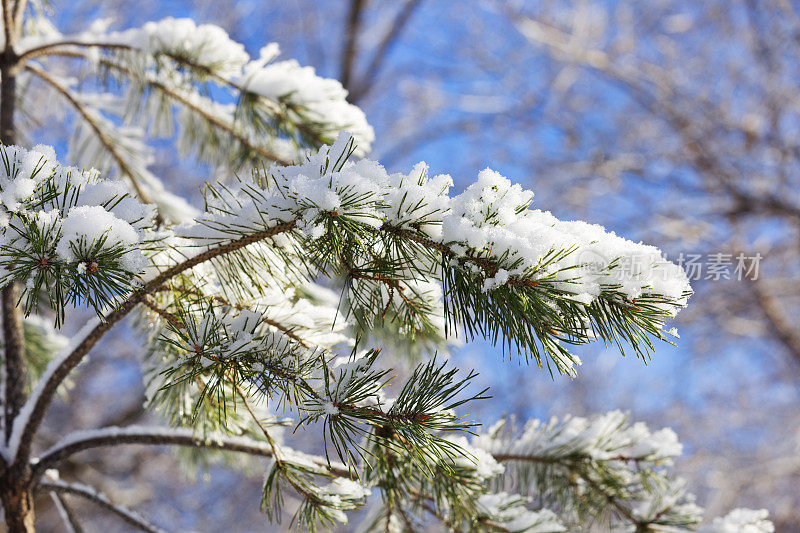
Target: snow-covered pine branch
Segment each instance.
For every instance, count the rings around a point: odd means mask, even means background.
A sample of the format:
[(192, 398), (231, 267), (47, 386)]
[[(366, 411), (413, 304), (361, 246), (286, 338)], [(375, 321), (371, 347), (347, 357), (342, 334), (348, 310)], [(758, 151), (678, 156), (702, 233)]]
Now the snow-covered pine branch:
[[(334, 138), (339, 129), (352, 130), (364, 155), (375, 136), (362, 111), (346, 101), (347, 93), (338, 81), (317, 76), (312, 67), (302, 67), (293, 60), (276, 60), (281, 53), (275, 42), (263, 48), (258, 58), (251, 59), (240, 44), (232, 40), (221, 28), (208, 24), (196, 25), (192, 20), (168, 18), (133, 29), (112, 32), (102, 22), (76, 35), (63, 35), (48, 21), (38, 21), (37, 32), (21, 37), (18, 52), (27, 77), (51, 91), (76, 118), (77, 129), (71, 141), (70, 156), (75, 163), (88, 167), (95, 166), (126, 178), (143, 200), (156, 203), (163, 215), (172, 220), (192, 219), (193, 211), (183, 199), (168, 192), (148, 168), (153, 159), (147, 138), (174, 137), (180, 151), (228, 171), (239, 171), (270, 160), (286, 163), (299, 159), (307, 147), (316, 147)], [(101, 94), (83, 93), (85, 84), (98, 80), (106, 88), (108, 79), (118, 82), (119, 90)], [(38, 91), (25, 91), (21, 107), (36, 109), (24, 101), (25, 94), (41, 98)]]
[[(248, 438), (220, 433), (201, 436), (191, 428), (178, 428), (135, 426), (129, 426), (123, 428), (115, 427), (73, 432), (42, 453), (35, 465), (34, 474), (41, 475), (51, 468), (55, 468), (71, 455), (94, 448), (124, 445), (173, 445), (243, 453), (265, 457), (273, 457), (274, 449), (269, 443)], [(330, 464), (322, 458), (314, 458), (313, 461), (319, 471), (345, 477), (351, 475), (345, 466), (334, 462)], [(299, 453), (280, 446), (281, 453), (288, 456)]]
[[(480, 335), (560, 372), (574, 376), (579, 359), (566, 347), (601, 340), (649, 357), (653, 339), (667, 340), (666, 321), (685, 305), (691, 291), (684, 273), (652, 247), (634, 243), (585, 222), (564, 222), (532, 206), (533, 194), (487, 168), (460, 194), (449, 196), (450, 176), (431, 176), (422, 162), (406, 174), (390, 174), (377, 162), (363, 159), (374, 136), (362, 112), (347, 102), (343, 86), (291, 61), (277, 61), (277, 45), (266, 46), (254, 60), (219, 27), (171, 19), (120, 32), (98, 25), (78, 35), (62, 36), (36, 9), (28, 26), (20, 21), (25, 12), (3, 2), (5, 44), (15, 53), (0, 54), (2, 139), (14, 140), (13, 97), (6, 92), (19, 79), (39, 89), (20, 93), (22, 107), (34, 109), (26, 98), (48, 93), (78, 120), (70, 152), (82, 167), (103, 166), (120, 180), (104, 181), (98, 171), (61, 165), (50, 147), (0, 146), (0, 279), (5, 317), (49, 315), (58, 328), (75, 308), (90, 308), (97, 316), (67, 342), (59, 342), (26, 401), (23, 393), (6, 412), (0, 459), (0, 492), (10, 530), (33, 530), (33, 491), (76, 494), (107, 508), (140, 528), (150, 525), (83, 485), (43, 479), (44, 472), (85, 450), (125, 445), (170, 445), (195, 451), (234, 452), (268, 459), (261, 504), (270, 519), (280, 519), (287, 497), (298, 500), (296, 522), (309, 529), (348, 522), (348, 512), (374, 504), (368, 525), (384, 530), (421, 528), (433, 521), (457, 530), (564, 531), (590, 519), (641, 530), (694, 528), (701, 512), (666, 465), (680, 450), (672, 433), (629, 424), (618, 412), (590, 421), (530, 422), (520, 434), (497, 427), (468, 439), (479, 425), (462, 414), (465, 404), (486, 397), (471, 387), (475, 372), (462, 372), (426, 352), (397, 385), (381, 351), (381, 338), (424, 339), (430, 348), (458, 336), (468, 340)], [(101, 339), (131, 313), (147, 341), (145, 359), (148, 405), (174, 427), (114, 427), (74, 433), (36, 457), (36, 438), (58, 390)], [(222, 171), (252, 170), (251, 177), (207, 185), (203, 212), (172, 196), (150, 170), (149, 137), (174, 137), (179, 148)], [(281, 440), (286, 414), (296, 418), (297, 430), (317, 432), (324, 445), (324, 456), (294, 450)], [(739, 510), (710, 526), (722, 530), (742, 526), (770, 530), (762, 512)], [(25, 382), (12, 364), (25, 360), (24, 350), (9, 350), (13, 334), (4, 338), (5, 388)], [(78, 69), (88, 74), (89, 87), (116, 87), (108, 93), (89, 94), (73, 75)]]
[(559, 515), (578, 525), (590, 517), (607, 516), (611, 521), (638, 526), (688, 527), (698, 523), (702, 517), (702, 511), (686, 491), (682, 481), (673, 478), (666, 468), (682, 452), (676, 436), (669, 428), (652, 432), (642, 423), (631, 424), (625, 414), (615, 411), (593, 419), (573, 417), (560, 421), (553, 419), (545, 423), (530, 419), (520, 432), (512, 421), (502, 420), (473, 439), (470, 444), (489, 453), (505, 469), (496, 484), (503, 489), (512, 487), (523, 494), (535, 497), (542, 505), (558, 511)]
[[(482, 171), (477, 182), (453, 198), (446, 194), (452, 182), (448, 176), (427, 177), (427, 168), (420, 164), (409, 175), (389, 175), (378, 163), (367, 160), (349, 161), (354, 149), (354, 138), (344, 135), (300, 165), (270, 168), (256, 183), (242, 183), (238, 189), (211, 187), (205, 199), (210, 210), (193, 225), (177, 229), (180, 236), (214, 244), (267, 227), (275, 219), (295, 222), (295, 230), (279, 237), (278, 253), (294, 253), (315, 269), (344, 278), (351, 314), (363, 330), (393, 324), (413, 331), (431, 329), (444, 309), (452, 334), (464, 329), (468, 338), (481, 330), (536, 360), (540, 365), (554, 363), (559, 372), (572, 373), (577, 360), (563, 345), (587, 343), (597, 338), (623, 346), (630, 345), (637, 354), (646, 356), (652, 348), (651, 338), (665, 339), (664, 321), (685, 304), (691, 289), (681, 269), (665, 260), (656, 248), (631, 242), (587, 223), (559, 221), (547, 212), (528, 209), (533, 195), (494, 172)], [(293, 252), (299, 246), (304, 254)]]
[[(213, 440), (194, 438), (195, 432), (238, 431), (249, 439), (262, 439), (262, 446), (221, 440), (220, 449), (270, 455), (274, 462), (265, 486), (264, 507), (273, 516), (280, 512), (286, 486), (303, 499), (298, 518), (306, 526), (345, 520), (345, 512), (361, 505), (369, 487), (378, 487), (395, 499), (410, 494), (442, 519), (455, 523), (483, 515), (488, 523), (550, 524), (548, 515), (528, 515), (521, 507), (524, 496), (482, 498), (484, 483), (503, 470), (497, 460), (456, 434), (475, 426), (454, 411), (483, 393), (463, 394), (472, 379), (433, 361), (420, 364), (393, 400), (383, 390), (390, 374), (378, 364), (379, 350), (331, 363), (338, 346), (359, 350), (365, 331), (385, 325), (387, 315), (401, 323), (408, 335), (443, 312), (446, 322), (473, 332), (488, 310), (495, 321), (522, 311), (528, 330), (502, 329), (524, 352), (538, 358), (534, 343), (542, 330), (575, 343), (630, 332), (626, 338), (636, 350), (647, 336), (663, 337), (664, 320), (684, 305), (689, 289), (682, 272), (650, 247), (637, 245), (582, 223), (561, 223), (545, 213), (527, 210), (532, 195), (487, 170), (461, 196), (446, 197), (449, 177), (427, 178), (425, 166), (417, 166), (410, 176), (388, 175), (375, 161), (350, 161), (354, 148), (352, 136), (344, 135), (298, 166), (274, 167), (235, 188), (219, 185), (207, 189), (207, 211), (191, 224), (155, 231), (147, 228), (154, 211), (131, 198), (120, 185), (57, 163), (51, 149), (0, 148), (5, 166), (0, 185), (5, 220), (0, 262), (6, 271), (5, 283), (20, 281), (28, 313), (46, 302), (60, 322), (71, 307), (88, 305), (103, 319), (66, 345), (45, 373), (15, 423), (5, 459), (13, 464), (28, 457), (32, 441), (58, 385), (110, 328), (134, 309), (142, 309), (141, 321), (149, 323), (152, 402), (186, 431), (111, 430), (80, 436), (49, 451), (32, 467), (35, 473), (84, 448), (130, 443), (171, 444), (213, 447)], [(603, 465), (602, 476), (590, 470), (581, 474), (593, 510), (637, 524), (691, 525), (696, 522), (695, 506), (683, 502), (683, 487), (656, 469), (646, 482)], [(250, 405), (251, 399), (275, 402), (299, 413), (304, 426), (324, 421), (326, 445), (345, 463), (346, 480), (320, 485), (330, 471), (280, 456), (279, 445)], [(617, 419), (598, 423), (622, 431), (602, 438), (619, 453), (608, 464), (641, 464), (671, 457), (676, 450), (645, 449), (653, 436), (638, 426), (625, 431)], [(314, 282), (342, 275), (356, 337), (330, 326), (342, 320), (335, 301), (312, 303)], [(621, 258), (644, 258), (647, 269), (629, 275), (618, 266)], [(588, 250), (607, 261), (589, 267), (570, 257)], [(573, 371), (563, 358), (566, 351), (549, 351), (549, 355), (561, 371)], [(446, 302), (425, 301), (417, 287), (445, 285), (430, 293)], [(250, 416), (230, 424), (241, 400)], [(557, 445), (559, 430), (543, 431), (545, 444)], [(546, 502), (550, 490), (536, 486), (526, 488)], [(577, 507), (561, 509), (563, 521), (581, 515)], [(497, 454), (503, 463), (520, 460), (506, 453)], [(559, 476), (553, 470), (546, 479), (557, 485)], [(357, 484), (349, 478), (363, 476), (367, 485)], [(551, 312), (539, 314), (537, 305), (546, 305)], [(582, 452), (598, 461), (596, 450)]]

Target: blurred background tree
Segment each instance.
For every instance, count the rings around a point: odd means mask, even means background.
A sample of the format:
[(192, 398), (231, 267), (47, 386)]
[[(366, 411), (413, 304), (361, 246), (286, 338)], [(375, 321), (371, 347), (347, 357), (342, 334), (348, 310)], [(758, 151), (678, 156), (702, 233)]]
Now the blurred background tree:
[[(108, 0), (80, 2), (60, 26), (66, 30), (96, 16), (113, 17), (120, 28), (171, 15), (219, 24), (253, 53), (265, 42), (278, 41), (286, 55), (342, 81), (377, 132), (372, 155), (394, 172), (424, 158), (435, 171), (448, 168), (458, 185), (489, 163), (538, 193), (533, 205), (559, 206), (553, 213), (562, 218), (584, 218), (662, 247), (672, 259), (699, 253), (704, 261), (691, 306), (680, 318), (681, 348), (660, 347), (648, 369), (637, 360), (619, 360), (603, 352), (583, 351), (585, 367), (578, 380), (555, 379), (512, 362), (484, 369), (482, 380), (519, 415), (586, 414), (616, 407), (632, 411), (636, 418), (674, 426), (689, 449), (678, 464), (712, 517), (734, 506), (768, 507), (779, 531), (800, 521), (797, 504), (800, 433), (800, 327), (793, 317), (798, 305), (799, 134), (800, 6), (788, 0), (506, 1), (494, 0), (346, 0), (242, 1), (223, 3), (201, 0), (127, 2)], [(134, 449), (113, 460), (120, 483), (103, 489), (145, 509), (155, 520), (211, 531), (234, 518), (242, 531), (264, 527), (256, 505), (231, 510), (217, 494), (225, 488), (253, 496), (260, 480), (248, 487), (228, 471), (210, 471), (215, 483), (175, 492), (175, 473), (149, 452)], [(94, 360), (80, 378), (97, 383), (81, 412), (90, 427), (91, 405), (122, 397), (131, 399), (114, 424), (140, 418), (142, 391), (134, 360), (138, 353), (122, 337), (107, 351), (116, 371), (108, 373), (108, 361)], [(154, 169), (178, 192), (193, 191), (212, 170), (188, 165), (156, 146)], [(710, 253), (762, 255), (757, 278), (706, 280)], [(476, 363), (497, 357), (490, 345), (454, 349), (453, 358)], [(197, 510), (197, 515), (179, 515), (173, 509)], [(41, 123), (55, 138), (58, 125)], [(134, 473), (140, 482), (121, 481)], [(478, 413), (487, 419), (500, 413)]]

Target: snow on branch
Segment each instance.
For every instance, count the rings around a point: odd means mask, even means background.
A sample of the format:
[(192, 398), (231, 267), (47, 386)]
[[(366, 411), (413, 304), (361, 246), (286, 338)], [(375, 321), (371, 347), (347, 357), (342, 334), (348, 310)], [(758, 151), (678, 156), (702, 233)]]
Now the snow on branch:
[(139, 514), (121, 505), (113, 503), (103, 494), (97, 491), (93, 487), (79, 483), (69, 483), (58, 480), (44, 480), (39, 482), (37, 490), (41, 492), (49, 492), (57, 494), (70, 494), (88, 500), (118, 516), (130, 525), (142, 531), (150, 533), (164, 533), (166, 531), (154, 525)]
[(198, 212), (183, 199), (168, 192), (159, 179), (152, 175), (146, 168), (149, 158), (149, 149), (141, 140), (141, 132), (137, 131), (131, 132), (132, 128), (119, 128), (98, 110), (80, 98), (78, 94), (73, 93), (65, 80), (60, 80), (40, 68), (29, 64), (25, 66), (25, 70), (38, 77), (52, 88), (68, 103), (72, 106), (82, 120), (81, 125), (76, 131), (73, 144), (79, 146), (81, 155), (76, 163), (84, 162), (107, 168), (116, 168), (121, 176), (126, 178), (139, 199), (146, 203), (153, 202), (159, 207), (159, 212), (171, 220), (182, 221), (194, 217)]
[(17, 416), (13, 421), (12, 431), (9, 439), (8, 446), (5, 452), (9, 461), (13, 461), (18, 454), (21, 443), (23, 447), (23, 454), (27, 453), (30, 448), (32, 438), (31, 417), (37, 409), (44, 409), (43, 397), (48, 390), (48, 386), (60, 372), (65, 362), (73, 352), (76, 346), (99, 325), (99, 318), (88, 321), (58, 352), (50, 362)]
[(592, 224), (560, 221), (547, 212), (529, 209), (533, 194), (489, 169), (480, 173), (477, 181), (458, 196), (447, 196), (452, 180), (447, 176), (428, 177), (426, 165), (420, 163), (409, 175), (387, 173), (376, 161), (350, 161), (356, 147), (353, 137), (344, 134), (331, 146), (325, 146), (301, 165), (271, 167), (256, 183), (242, 183), (238, 188), (210, 187), (206, 199), (210, 211), (195, 222), (177, 230), (182, 237), (212, 244), (230, 238), (234, 233), (253, 231), (273, 220), (296, 220), (294, 238), (277, 240), (278, 247), (305, 250), (304, 257), (323, 272), (344, 276), (351, 313), (364, 330), (395, 321), (413, 329), (423, 329), (436, 320), (437, 292), (426, 289), (426, 284), (441, 283), (444, 289), (444, 309), (451, 332), (465, 331), (468, 338), (480, 333), (493, 338), (503, 337), (503, 344), (534, 358), (540, 364), (553, 362), (560, 372), (573, 373), (578, 360), (564, 345), (587, 343), (598, 338), (646, 357), (653, 351), (652, 338), (666, 340), (665, 322), (685, 305), (691, 290), (682, 268), (664, 259), (659, 249), (629, 241)]
[[(562, 532), (586, 519), (638, 529), (696, 527), (702, 514), (682, 482), (666, 468), (682, 450), (672, 430), (652, 431), (616, 411), (593, 419), (530, 421), (519, 432), (509, 420), (467, 440), (478, 425), (455, 412), (487, 391), (466, 394), (474, 376), (431, 359), (415, 365), (393, 400), (384, 393), (392, 371), (378, 364), (380, 350), (363, 346), (378, 339), (433, 339), (484, 336), (537, 363), (573, 376), (580, 361), (567, 347), (601, 340), (649, 357), (655, 340), (669, 340), (665, 325), (686, 304), (691, 292), (686, 275), (653, 247), (631, 242), (591, 223), (560, 220), (533, 205), (534, 194), (488, 168), (460, 194), (451, 194), (452, 177), (430, 174), (423, 162), (407, 173), (390, 174), (377, 162), (363, 158), (375, 136), (362, 111), (350, 103), (343, 85), (291, 60), (280, 62), (277, 44), (268, 45), (253, 59), (219, 27), (183, 19), (166, 19), (119, 33), (97, 25), (82, 34), (63, 36), (46, 24), (18, 42), (20, 70), (62, 101), (80, 121), (70, 151), (81, 164), (100, 164), (129, 180), (137, 201), (122, 183), (100, 180), (98, 172), (59, 165), (51, 148), (0, 147), (0, 285), (19, 284), (25, 314), (49, 307), (61, 326), (69, 309), (84, 305), (98, 314), (54, 356), (11, 426), (11, 436), (2, 457), (3, 474), (31, 469), (39, 490), (87, 498), (148, 532), (158, 529), (86, 486), (41, 478), (49, 468), (86, 449), (124, 445), (169, 445), (270, 457), (261, 506), (273, 519), (282, 512), (283, 490), (289, 488), (302, 498), (295, 518), (306, 527), (347, 523), (347, 513), (365, 504), (373, 489), (380, 489), (386, 528), (434, 517), (448, 528)], [(34, 438), (60, 385), (104, 335), (138, 307), (147, 337), (148, 399), (180, 428), (112, 427), (72, 433), (36, 458), (31, 456)], [(207, 185), (203, 214), (170, 196), (147, 167), (151, 161), (147, 137), (173, 137), (179, 149), (220, 170), (252, 170), (251, 179)], [(325, 458), (282, 447), (266, 427), (285, 423), (267, 412), (277, 407), (298, 412), (299, 426), (321, 424), (324, 434)], [(708, 531), (771, 531), (763, 511), (737, 510), (715, 522)], [(90, 96), (74, 81), (49, 69), (60, 58), (82, 67), (109, 92)], [(342, 298), (319, 286), (330, 282), (342, 287)], [(3, 1), (5, 21), (13, 15)]]
[(661, 526), (686, 527), (699, 523), (702, 513), (680, 479), (673, 479), (665, 468), (682, 452), (675, 433), (667, 428), (653, 432), (643, 423), (629, 424), (628, 416), (617, 410), (591, 419), (570, 416), (561, 421), (554, 418), (546, 423), (534, 419), (527, 422), (520, 433), (511, 420), (502, 420), (473, 439), (469, 445), (491, 454), (494, 460), (504, 466), (504, 473), (497, 478), (500, 487), (514, 487), (523, 494), (533, 496), (556, 509), (570, 509), (582, 518), (609, 509), (620, 521), (639, 527), (652, 524)]
[[(280, 52), (277, 44), (273, 43), (263, 48), (258, 58), (251, 60), (241, 44), (230, 39), (223, 29), (211, 24), (196, 25), (191, 19), (166, 18), (137, 28), (115, 32), (99, 26), (81, 34), (62, 36), (56, 32), (50, 35), (29, 37), (22, 43), (20, 55), (23, 63), (43, 56), (83, 57), (91, 63), (114, 69), (124, 74), (135, 85), (143, 81), (180, 99), (187, 105), (201, 95), (192, 83), (212, 83), (234, 90), (238, 99), (234, 120), (224, 120), (223, 128), (231, 132), (235, 123), (245, 123), (256, 132), (271, 130), (274, 136), (297, 138), (301, 145), (317, 145), (334, 137), (339, 130), (348, 129), (357, 136), (361, 155), (367, 152), (374, 139), (374, 132), (362, 111), (347, 101), (348, 93), (337, 80), (317, 76), (312, 67), (302, 67), (294, 60), (275, 61)], [(168, 63), (185, 76), (167, 76), (163, 67)]]
[[(178, 428), (135, 426), (111, 427), (94, 430), (73, 432), (43, 453), (33, 466), (35, 474), (40, 475), (48, 469), (56, 466), (66, 458), (76, 453), (93, 448), (115, 446), (130, 444), (147, 445), (173, 445), (242, 453), (271, 458), (274, 454), (270, 443), (249, 438), (219, 434), (200, 437), (190, 428)], [(338, 463), (328, 463), (325, 459), (309, 457), (321, 472), (347, 477), (351, 475), (345, 466)], [(287, 456), (299, 453), (284, 447), (280, 448)]]
[(739, 508), (733, 510), (723, 517), (718, 517), (714, 519), (712, 523), (699, 529), (699, 533), (771, 533), (775, 531), (775, 527), (768, 519), (768, 511), (765, 509), (755, 510)]
[(478, 522), (483, 523), (493, 529), (512, 533), (521, 532), (556, 533), (568, 531), (560, 522), (556, 514), (547, 509), (532, 511), (527, 507), (530, 503), (529, 499), (504, 492), (498, 493), (488, 493), (481, 496), (477, 499)]

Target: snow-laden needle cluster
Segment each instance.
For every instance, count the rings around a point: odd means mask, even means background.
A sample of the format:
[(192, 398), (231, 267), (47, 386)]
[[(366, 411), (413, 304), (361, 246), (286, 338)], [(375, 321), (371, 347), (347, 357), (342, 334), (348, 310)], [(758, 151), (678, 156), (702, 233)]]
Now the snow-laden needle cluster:
[[(222, 28), (185, 19), (168, 18), (123, 31), (109, 31), (107, 21), (99, 21), (83, 33), (62, 34), (40, 12), (16, 47), (26, 64), (19, 76), (27, 85), (20, 105), (31, 113), (19, 125), (22, 134), (35, 129), (42, 106), (34, 103), (47, 100), (46, 112), (52, 115), (57, 108), (75, 117), (75, 133), (70, 141), (69, 159), (82, 166), (99, 168), (128, 180), (138, 195), (159, 206), (161, 216), (174, 220), (188, 220), (198, 212), (181, 197), (169, 192), (149, 168), (154, 156), (147, 138), (173, 137), (178, 149), (218, 168), (220, 173), (241, 172), (269, 161), (291, 162), (301, 159), (307, 147), (315, 147), (333, 139), (342, 128), (355, 134), (361, 155), (368, 152), (375, 135), (362, 110), (346, 101), (348, 93), (337, 80), (318, 76), (312, 67), (303, 67), (293, 60), (279, 60), (280, 50), (275, 42), (264, 47), (257, 58), (251, 58), (240, 43), (233, 41)], [(86, 85), (98, 88), (87, 92)]]
[(279, 224), (292, 223), (292, 231), (271, 237), (278, 251), (296, 255), (313, 268), (344, 277), (351, 314), (365, 331), (380, 325), (398, 329), (408, 337), (445, 328), (465, 331), (468, 338), (481, 331), (543, 364), (553, 363), (558, 371), (572, 373), (578, 360), (566, 347), (600, 338), (647, 356), (652, 348), (651, 338), (665, 338), (664, 321), (684, 306), (691, 291), (686, 275), (653, 247), (628, 241), (593, 224), (560, 221), (547, 212), (529, 208), (534, 195), (489, 169), (480, 173), (478, 180), (456, 196), (447, 195), (453, 182), (448, 175), (429, 177), (425, 164), (418, 165), (408, 174), (389, 174), (379, 163), (366, 159), (350, 160), (355, 145), (352, 136), (342, 135), (331, 147), (325, 146), (301, 165), (275, 166), (259, 175), (255, 183), (242, 183), (237, 187), (210, 187), (206, 198), (210, 211), (191, 224), (178, 227), (178, 235), (201, 242), (217, 243), (252, 232), (265, 232)]

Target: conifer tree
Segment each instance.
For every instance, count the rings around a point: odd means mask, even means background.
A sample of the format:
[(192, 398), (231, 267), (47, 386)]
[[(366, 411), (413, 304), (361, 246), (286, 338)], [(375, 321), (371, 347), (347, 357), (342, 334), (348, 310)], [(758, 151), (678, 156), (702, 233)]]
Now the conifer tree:
[[(86, 498), (142, 531), (162, 529), (75, 479), (59, 479), (59, 464), (81, 451), (125, 445), (173, 445), (198, 460), (215, 453), (266, 458), (262, 503), (265, 520), (281, 520), (287, 498), (297, 502), (291, 523), (300, 528), (335, 527), (357, 511), (361, 530), (416, 531), (434, 526), (454, 530), (554, 532), (612, 526), (634, 531), (696, 530), (703, 513), (668, 466), (682, 449), (670, 429), (654, 431), (618, 412), (546, 422), (505, 419), (485, 428), (467, 416), (472, 402), (491, 400), (471, 385), (475, 372), (456, 369), (431, 352), (447, 339), (484, 337), (552, 374), (574, 375), (580, 362), (572, 346), (601, 341), (649, 358), (655, 342), (673, 338), (665, 323), (686, 304), (691, 291), (684, 273), (652, 247), (628, 241), (585, 222), (565, 222), (532, 207), (533, 194), (487, 168), (460, 194), (449, 195), (452, 179), (418, 164), (407, 174), (391, 174), (366, 157), (373, 131), (340, 84), (290, 60), (278, 60), (278, 46), (269, 45), (253, 60), (218, 27), (172, 18), (117, 33), (98, 23), (81, 34), (63, 35), (53, 27), (39, 1), (3, 0), (0, 111), (0, 282), (3, 288), (3, 421), (0, 454), (0, 493), (8, 531), (34, 531), (34, 494), (51, 494), (69, 530), (80, 526), (68, 498)], [(71, 433), (47, 450), (36, 441), (47, 412), (67, 379), (99, 341), (130, 314), (147, 346), (144, 362), (150, 408), (164, 418), (164, 426), (105, 427)], [(206, 184), (202, 211), (170, 192), (149, 170), (148, 138), (174, 139), (177, 149), (233, 178)], [(75, 166), (60, 163), (53, 149), (32, 140), (38, 113), (51, 113), (58, 104), (74, 126), (67, 157)], [(707, 531), (772, 531), (765, 512), (739, 509), (709, 525)], [(395, 374), (380, 349), (400, 342), (415, 352), (418, 361), (401, 383), (390, 383)], [(322, 450), (294, 450), (281, 436), (285, 426), (320, 436)], [(57, 330), (82, 307), (97, 316), (62, 343)]]

